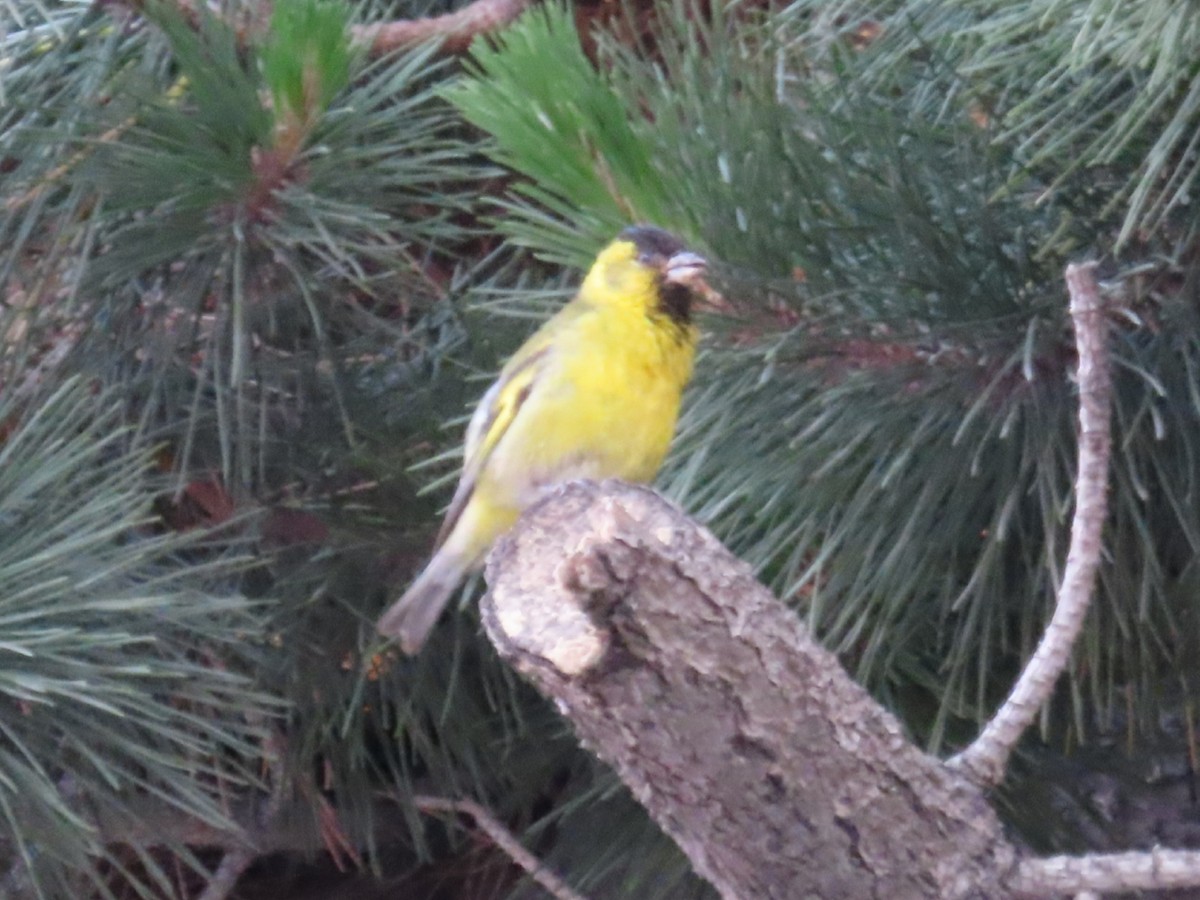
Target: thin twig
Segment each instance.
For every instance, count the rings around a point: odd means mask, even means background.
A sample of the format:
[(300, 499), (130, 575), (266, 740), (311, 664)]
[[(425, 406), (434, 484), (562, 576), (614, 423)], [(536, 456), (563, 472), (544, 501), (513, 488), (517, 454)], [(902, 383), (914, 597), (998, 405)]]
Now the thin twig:
[(41, 176), (38, 181), (23, 192), (4, 199), (4, 209), (7, 214), (12, 214), (28, 205), (48, 191), (85, 161), (101, 146), (114, 143), (119, 140), (128, 129), (137, 123), (137, 118), (131, 116), (102, 133), (88, 145), (72, 154), (63, 162)]
[(1106, 499), (1111, 441), (1111, 375), (1107, 338), (1107, 320), (1093, 272), (1094, 262), (1068, 266), (1065, 273), (1078, 352), (1079, 422), (1078, 470), (1075, 486), (1075, 510), (1071, 528), (1069, 550), (1053, 616), (1035, 652), (1020, 675), (1007, 700), (971, 745), (947, 762), (984, 786), (996, 785), (1002, 779), (1012, 750), (1053, 692), (1057, 680), (1066, 668), (1093, 594), (1101, 552), (1101, 533), (1107, 513)]
[[(441, 51), (452, 53), (465, 52), (476, 36), (493, 32), (513, 21), (534, 0), (476, 0), (465, 7), (439, 16), (409, 20), (399, 20), (350, 26), (353, 42), (367, 47), (370, 55), (377, 56), (396, 50), (413, 47), (424, 42), (441, 38)], [(214, 14), (199, 0), (175, 0), (177, 10), (195, 27), (199, 25), (202, 16)], [(234, 25), (239, 46), (245, 46), (267, 27), (266, 16), (259, 16), (257, 20)], [(142, 0), (126, 0), (128, 6), (139, 11), (144, 4)]]
[(1019, 865), (1016, 877), (1011, 885), (1018, 895), (1042, 897), (1052, 897), (1093, 891), (1100, 895), (1137, 891), (1195, 887), (1200, 881), (1200, 851), (1155, 849), (1113, 854), (1091, 854), (1083, 856), (1060, 856), (1025, 860)]
[(19, 384), (12, 388), (10, 397), (24, 400), (34, 395), (39, 388), (43, 386), (69, 356), (84, 335), (85, 331), (84, 326), (77, 321), (61, 323), (51, 340), (51, 345), (36, 361), (28, 364)]
[[(28, 205), (40, 197), (82, 164), (100, 147), (118, 142), (130, 128), (137, 124), (138, 120), (137, 116), (129, 116), (121, 122), (105, 131), (45, 174), (34, 184), (21, 194), (7, 198), (4, 204), (5, 213), (12, 213)], [(171, 105), (176, 104), (186, 88), (186, 80), (181, 76), (163, 93)]]
[(226, 900), (231, 894), (241, 876), (259, 855), (257, 850), (245, 847), (228, 851), (222, 858), (217, 870), (213, 875), (197, 900)]
[[(226, 900), (234, 890), (240, 877), (264, 851), (253, 834), (249, 842), (229, 850), (224, 854), (216, 871), (197, 900)], [(272, 789), (267, 802), (260, 815), (257, 831), (261, 832), (269, 828), (280, 813), (291, 786), (291, 779), (284, 770), (285, 738), (277, 732), (272, 731), (264, 740), (263, 761), (273, 775)]]
[(586, 900), (559, 877), (547, 869), (539, 859), (523, 847), (515, 835), (494, 817), (490, 811), (475, 801), (419, 795), (411, 798), (415, 807), (423, 813), (452, 813), (470, 816), (481, 831), (520, 868), (557, 900)]
[(352, 34), (355, 41), (368, 47), (371, 55), (379, 55), (394, 50), (409, 47), (437, 38), (442, 40), (441, 49), (446, 52), (464, 52), (476, 36), (493, 32), (513, 21), (530, 4), (531, 0), (477, 0), (461, 9), (435, 17), (352, 26)]

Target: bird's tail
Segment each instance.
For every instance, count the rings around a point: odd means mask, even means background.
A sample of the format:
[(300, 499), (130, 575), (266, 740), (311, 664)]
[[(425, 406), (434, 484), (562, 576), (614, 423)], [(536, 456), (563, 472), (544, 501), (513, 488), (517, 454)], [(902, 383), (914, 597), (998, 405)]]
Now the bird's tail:
[(419, 651), (465, 572), (465, 567), (457, 557), (444, 551), (437, 553), (409, 588), (379, 619), (376, 629), (383, 635), (397, 640), (404, 653), (412, 655)]

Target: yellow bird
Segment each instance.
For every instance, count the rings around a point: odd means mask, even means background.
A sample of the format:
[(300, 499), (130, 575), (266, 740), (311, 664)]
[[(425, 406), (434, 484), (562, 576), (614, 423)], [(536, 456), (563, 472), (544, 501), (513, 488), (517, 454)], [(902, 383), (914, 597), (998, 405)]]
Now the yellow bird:
[(673, 436), (682, 392), (691, 375), (697, 336), (690, 314), (707, 266), (703, 257), (688, 251), (676, 236), (655, 227), (636, 226), (625, 229), (598, 256), (573, 300), (540, 327), (509, 360), (476, 409), (466, 431), (463, 472), (442, 526), (434, 556), (412, 585), (379, 619), (378, 632), (397, 640), (405, 653), (417, 653), (463, 575), (480, 565), (493, 543), (515, 523), (521, 512), (553, 486), (573, 479), (614, 477), (643, 483), (655, 477)]

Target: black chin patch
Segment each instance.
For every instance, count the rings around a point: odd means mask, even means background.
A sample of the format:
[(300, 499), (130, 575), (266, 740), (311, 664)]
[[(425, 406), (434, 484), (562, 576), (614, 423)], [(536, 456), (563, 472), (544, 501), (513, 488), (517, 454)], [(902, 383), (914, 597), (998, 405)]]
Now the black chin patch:
[(691, 316), (692, 292), (690, 288), (682, 284), (659, 281), (659, 296), (658, 309), (677, 325), (686, 326), (690, 324)]

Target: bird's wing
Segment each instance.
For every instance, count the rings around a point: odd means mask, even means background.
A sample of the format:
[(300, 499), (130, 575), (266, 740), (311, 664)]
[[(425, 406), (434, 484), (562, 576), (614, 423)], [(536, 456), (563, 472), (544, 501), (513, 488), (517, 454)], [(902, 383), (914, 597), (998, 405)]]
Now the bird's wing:
[(552, 344), (547, 340), (535, 340), (542, 335), (535, 334), (534, 339), (512, 358), (500, 376), (483, 397), (468, 426), (465, 439), (463, 472), (434, 545), (439, 548), (453, 530), (473, 493), (479, 474), (529, 396), (552, 350)]

